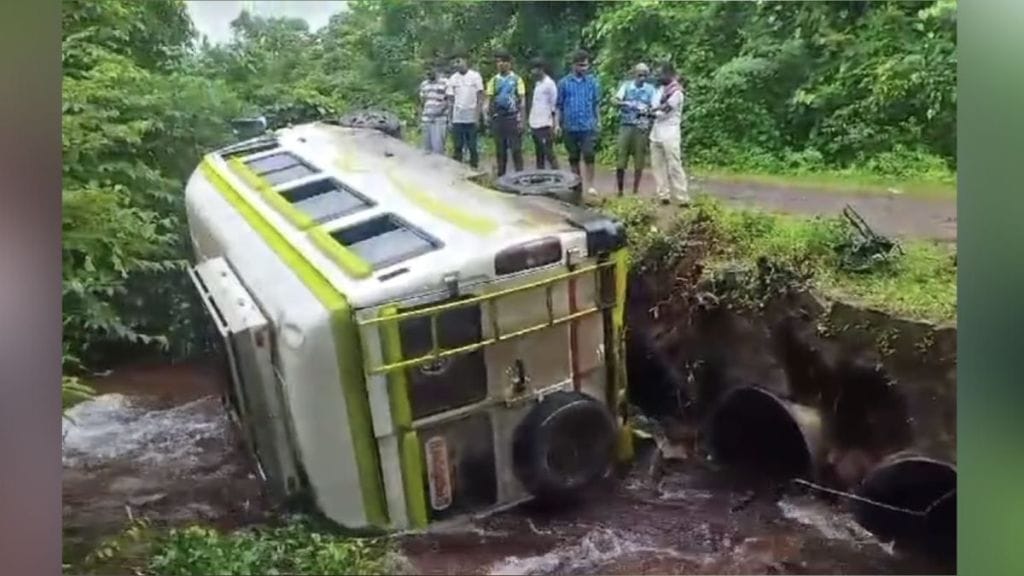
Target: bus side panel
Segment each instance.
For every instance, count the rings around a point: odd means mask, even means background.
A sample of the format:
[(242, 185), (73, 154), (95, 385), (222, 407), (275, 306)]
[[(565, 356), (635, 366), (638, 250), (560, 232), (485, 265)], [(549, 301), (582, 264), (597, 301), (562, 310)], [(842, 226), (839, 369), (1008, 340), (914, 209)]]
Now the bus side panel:
[[(193, 236), (204, 253), (198, 257), (223, 254), (269, 318), (274, 322), (280, 372), (282, 376), (299, 458), (319, 507), (326, 516), (344, 526), (356, 528), (377, 524), (365, 508), (367, 490), (372, 501), (379, 491), (379, 469), (374, 448), (372, 465), (375, 483), (370, 487), (360, 474), (346, 400), (339, 368), (339, 348), (335, 336), (336, 320), (281, 256), (239, 211), (246, 211), (239, 198), (230, 198), (230, 191), (211, 185), (206, 178), (195, 176), (190, 181), (186, 193)], [(355, 362), (359, 372), (358, 356), (344, 360)]]

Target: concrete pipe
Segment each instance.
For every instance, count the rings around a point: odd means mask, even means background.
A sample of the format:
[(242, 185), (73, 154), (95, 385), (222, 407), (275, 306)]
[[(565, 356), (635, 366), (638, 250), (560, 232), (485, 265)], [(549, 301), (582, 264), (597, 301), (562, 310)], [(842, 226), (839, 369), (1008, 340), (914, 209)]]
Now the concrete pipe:
[(852, 501), (853, 514), (858, 523), (883, 541), (893, 542), (900, 547), (926, 549), (934, 547), (932, 543), (955, 542), (955, 493), (957, 477), (955, 467), (948, 463), (914, 454), (898, 453), (886, 458), (870, 471), (856, 491), (858, 496), (885, 505), (879, 506), (859, 500)]
[(811, 478), (820, 467), (824, 454), (821, 418), (817, 410), (806, 406), (794, 404), (758, 387), (743, 387), (729, 390), (710, 415), (708, 430), (709, 447), (712, 457), (725, 465), (774, 479)]
[(952, 490), (937, 500), (925, 511), (925, 543), (930, 554), (937, 557), (955, 564), (956, 560), (957, 528), (956, 490)]

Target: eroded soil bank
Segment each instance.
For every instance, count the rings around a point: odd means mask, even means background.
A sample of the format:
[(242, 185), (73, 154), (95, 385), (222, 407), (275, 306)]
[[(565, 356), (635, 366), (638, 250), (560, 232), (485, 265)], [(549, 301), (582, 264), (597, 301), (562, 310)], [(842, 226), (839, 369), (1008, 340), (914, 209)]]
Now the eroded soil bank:
[[(759, 275), (778, 271), (740, 270), (732, 275), (705, 274), (699, 254), (684, 255), (668, 269), (631, 278), (628, 317), (629, 364), (632, 400), (673, 442), (690, 446), (693, 453), (718, 452), (764, 471), (774, 465), (798, 462), (801, 456), (784, 447), (798, 442), (810, 469), (802, 476), (827, 489), (859, 493), (879, 479), (878, 471), (902, 457), (933, 462), (942, 483), (935, 498), (955, 489), (955, 467), (951, 482), (945, 471), (956, 464), (956, 326), (939, 326), (900, 318), (846, 303), (826, 301), (804, 286), (775, 283)], [(782, 414), (751, 422), (753, 415), (763, 416), (766, 409), (747, 399), (748, 408), (736, 407), (737, 390), (760, 390), (772, 399), (761, 403)], [(924, 480), (900, 488), (891, 505), (908, 504)], [(786, 441), (771, 419), (785, 419), (803, 435)], [(915, 503), (906, 510), (924, 516), (930, 503)], [(955, 531), (936, 547), (946, 549)], [(758, 429), (736, 432), (745, 425)], [(748, 454), (736, 454), (746, 444)], [(721, 433), (724, 421), (729, 434)]]

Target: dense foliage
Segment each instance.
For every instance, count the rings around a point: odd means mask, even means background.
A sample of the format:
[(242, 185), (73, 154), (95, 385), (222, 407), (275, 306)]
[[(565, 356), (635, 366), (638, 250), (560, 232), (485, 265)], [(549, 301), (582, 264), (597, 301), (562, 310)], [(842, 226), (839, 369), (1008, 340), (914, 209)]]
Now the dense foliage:
[[(227, 121), (236, 116), (264, 112), (277, 125), (369, 106), (394, 110), (408, 123), (416, 121), (415, 88), (426, 66), (465, 53), (484, 75), (493, 73), (492, 54), (499, 48), (511, 51), (521, 71), (529, 57), (543, 56), (560, 75), (573, 49), (590, 49), (607, 95), (635, 61), (672, 59), (690, 83), (685, 135), (690, 162), (722, 168), (782, 172), (853, 169), (891, 176), (950, 179), (955, 170), (956, 74), (956, 3), (952, 0), (917, 2), (478, 2), (357, 1), (315, 33), (302, 20), (258, 18), (244, 13), (232, 23), (234, 40), (216, 47), (198, 39), (180, 0), (67, 0), (63, 6), (63, 233), (63, 294), (66, 370), (99, 366), (138, 346), (180, 355), (194, 345), (192, 294), (182, 270), (188, 255), (181, 188), (203, 152), (232, 138)], [(604, 132), (613, 128), (613, 109), (605, 107)]]
[(231, 137), (226, 121), (242, 110), (240, 100), (222, 83), (202, 79), (195, 71), (196, 62), (187, 50), (194, 31), (181, 1), (155, 0), (148, 2), (68, 0), (63, 9), (63, 217), (63, 316), (66, 371), (100, 362), (112, 343), (133, 343), (165, 346), (190, 342), (191, 338), (173, 338), (187, 327), (189, 289), (183, 271), (186, 232), (181, 187), (203, 152)]
[[(236, 39), (227, 46), (207, 50), (210, 78), (226, 78), (243, 98), (262, 107), (301, 106), (331, 110), (370, 105), (397, 109), (408, 122), (415, 118), (415, 88), (426, 67), (463, 53), (486, 75), (494, 73), (493, 53), (504, 48), (515, 56), (521, 72), (530, 58), (540, 55), (550, 63), (556, 76), (565, 72), (570, 52), (581, 46), (591, 51), (607, 97), (635, 62), (672, 60), (688, 80), (690, 103), (686, 111), (686, 145), (692, 163), (745, 170), (794, 171), (850, 169), (889, 176), (950, 180), (955, 167), (956, 85), (956, 2), (951, 0), (916, 2), (521, 2), (423, 2), (397, 0), (385, 2), (352, 2), (350, 11), (335, 17), (327, 27), (311, 34), (301, 21), (241, 17), (236, 23)], [(614, 109), (605, 106), (604, 130), (614, 128)]]

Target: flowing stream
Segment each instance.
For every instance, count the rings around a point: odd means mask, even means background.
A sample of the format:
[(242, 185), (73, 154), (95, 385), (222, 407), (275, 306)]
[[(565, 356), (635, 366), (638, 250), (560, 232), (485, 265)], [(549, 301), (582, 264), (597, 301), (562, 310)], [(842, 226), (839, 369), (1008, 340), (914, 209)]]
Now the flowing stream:
[[(399, 544), (413, 572), (434, 574), (697, 574), (787, 573), (792, 574), (923, 573), (935, 571), (917, 559), (897, 556), (858, 527), (843, 509), (808, 494), (748, 486), (742, 479), (728, 477), (693, 459), (665, 462), (656, 476), (642, 462), (621, 478), (595, 490), (586, 502), (571, 509), (554, 511), (523, 507), (423, 534), (401, 536)], [(63, 465), (63, 511), (66, 553), (82, 553), (101, 538), (118, 532), (130, 517), (143, 517), (171, 526), (203, 521), (226, 529), (259, 523), (271, 515), (258, 482), (216, 395), (219, 373), (208, 365), (140, 368), (114, 373), (97, 384), (103, 395), (73, 408), (64, 424)], [(654, 454), (649, 446), (641, 460)]]

